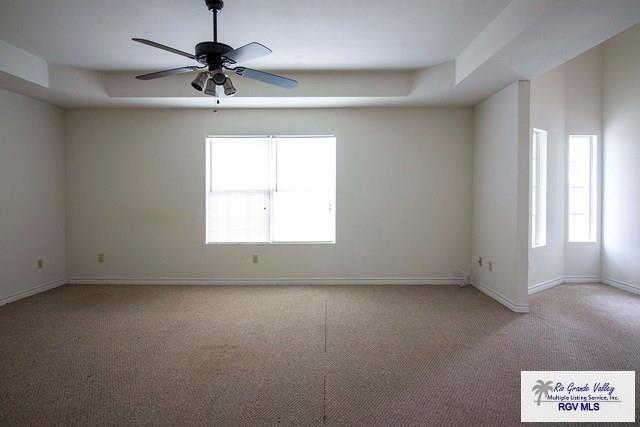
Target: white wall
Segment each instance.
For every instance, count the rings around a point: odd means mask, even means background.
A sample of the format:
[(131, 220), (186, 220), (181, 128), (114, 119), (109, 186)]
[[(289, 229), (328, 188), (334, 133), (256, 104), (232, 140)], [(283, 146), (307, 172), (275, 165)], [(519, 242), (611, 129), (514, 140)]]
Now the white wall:
[(604, 186), (603, 277), (608, 283), (623, 287), (636, 292), (640, 292), (640, 51), (640, 24), (605, 43), (604, 98)]
[[(377, 109), (228, 111), (178, 110), (72, 110), (67, 114), (68, 220), (68, 271), (71, 278), (143, 279), (148, 278), (186, 279), (255, 278), (379, 278), (420, 279), (460, 275), (469, 268), (472, 135), (472, 113), (470, 108), (412, 109)], [(337, 138), (337, 245), (204, 245), (205, 136), (214, 134), (335, 134)], [(97, 253), (105, 253), (105, 264), (96, 263)], [(259, 254), (261, 263), (251, 264), (251, 254)]]
[[(63, 118), (61, 110), (35, 100), (0, 89), (0, 304), (4, 304), (39, 290), (61, 284), (65, 277), (65, 213)], [(44, 268), (38, 270), (37, 263), (38, 259), (44, 260)]]
[[(528, 311), (527, 280), (528, 261), (529, 129), (529, 82), (515, 82), (475, 107), (472, 222), (472, 275), (476, 286), (512, 309), (518, 311)], [(485, 260), (482, 267), (476, 262), (480, 256)], [(493, 263), (493, 271), (489, 270), (489, 262)]]
[(558, 68), (531, 82), (531, 127), (548, 131), (547, 150), (547, 242), (546, 246), (530, 249), (529, 286), (550, 282), (564, 277), (565, 232), (566, 217), (565, 212), (565, 159), (566, 141), (565, 134), (565, 97), (564, 90), (565, 74), (563, 66)]
[[(570, 135), (596, 135), (601, 153), (602, 143), (602, 100), (603, 78), (603, 46), (597, 46), (563, 65), (565, 76), (565, 124), (566, 142)], [(589, 281), (599, 281), (601, 274), (601, 233), (598, 234), (596, 243), (565, 243), (565, 276), (574, 280)], [(601, 204), (600, 200), (602, 192), (600, 190), (598, 206), (598, 223), (602, 224)], [(601, 177), (602, 167), (598, 167), (598, 172)]]
[[(598, 241), (594, 243), (569, 243), (566, 235), (567, 225), (567, 155), (569, 135), (576, 134), (596, 135), (601, 148), (602, 142), (602, 96), (603, 74), (603, 46), (597, 46), (531, 82), (531, 128), (540, 128), (548, 131), (548, 222), (547, 245), (543, 247), (530, 249), (529, 287), (538, 290), (567, 281), (589, 282), (601, 280), (601, 233), (598, 233)], [(599, 191), (598, 216), (600, 225), (602, 217), (601, 191)], [(599, 176), (603, 168), (599, 164)]]

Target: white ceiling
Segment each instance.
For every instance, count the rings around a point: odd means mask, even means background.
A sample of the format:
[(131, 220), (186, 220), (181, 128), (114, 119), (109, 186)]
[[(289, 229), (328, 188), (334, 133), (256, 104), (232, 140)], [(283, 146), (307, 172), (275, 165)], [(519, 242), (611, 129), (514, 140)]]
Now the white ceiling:
[[(252, 62), (249, 66), (275, 70), (376, 69), (417, 69), (454, 59), (502, 10), (511, 0), (227, 0), (220, 16), (220, 40), (235, 47), (254, 41), (261, 42), (274, 50), (274, 54), (266, 59)], [(211, 16), (202, 0), (1, 0), (0, 5), (0, 39), (55, 64), (94, 70), (149, 70), (190, 65), (190, 60), (131, 42), (132, 37), (147, 38), (191, 53), (197, 42), (211, 39)]]
[[(222, 108), (307, 108), (366, 106), (473, 105), (515, 80), (530, 80), (640, 22), (640, 0), (253, 0), (228, 0), (220, 18), (220, 40), (236, 47), (256, 40), (274, 49), (274, 55), (245, 64), (253, 68), (274, 70), (299, 81), (297, 89), (289, 91), (233, 75), (239, 93), (232, 99), (222, 99)], [(139, 73), (194, 64), (191, 60), (130, 41), (132, 37), (143, 37), (192, 53), (195, 43), (211, 39), (211, 15), (202, 0), (0, 0), (0, 87), (65, 107), (215, 107), (216, 99), (191, 89), (193, 73), (144, 82), (133, 79)]]

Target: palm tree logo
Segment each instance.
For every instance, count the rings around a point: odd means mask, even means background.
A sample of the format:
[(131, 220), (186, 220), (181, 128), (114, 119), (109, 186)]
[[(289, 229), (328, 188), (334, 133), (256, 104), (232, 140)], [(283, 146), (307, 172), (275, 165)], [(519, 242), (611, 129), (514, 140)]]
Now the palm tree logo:
[(543, 394), (546, 398), (549, 392), (553, 391), (553, 386), (552, 388), (553, 381), (542, 382), (542, 380), (538, 380), (534, 386), (533, 386), (532, 390), (538, 397), (537, 402), (537, 406), (540, 406)]

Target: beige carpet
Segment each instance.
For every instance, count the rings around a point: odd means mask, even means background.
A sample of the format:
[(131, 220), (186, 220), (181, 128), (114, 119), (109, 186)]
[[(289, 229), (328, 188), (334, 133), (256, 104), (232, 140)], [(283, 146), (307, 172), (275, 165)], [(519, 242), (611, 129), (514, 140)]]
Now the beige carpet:
[(534, 296), (530, 315), (516, 315), (471, 287), (172, 287), (67, 286), (0, 308), (0, 424), (75, 425), (457, 425), (519, 425), (519, 370), (640, 370), (640, 297), (601, 285), (565, 285)]

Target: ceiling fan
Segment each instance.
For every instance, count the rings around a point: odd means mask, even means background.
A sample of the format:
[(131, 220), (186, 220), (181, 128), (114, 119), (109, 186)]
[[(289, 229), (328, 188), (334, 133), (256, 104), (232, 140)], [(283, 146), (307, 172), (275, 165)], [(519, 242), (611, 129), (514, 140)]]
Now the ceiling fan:
[(192, 83), (193, 88), (208, 95), (218, 97), (218, 87), (227, 96), (234, 96), (237, 92), (230, 78), (226, 75), (225, 70), (231, 71), (239, 76), (259, 81), (287, 89), (293, 89), (299, 83), (295, 80), (273, 74), (236, 65), (240, 63), (263, 57), (272, 53), (270, 49), (260, 43), (254, 42), (236, 49), (218, 41), (217, 16), (224, 6), (224, 0), (205, 0), (206, 5), (213, 14), (213, 41), (206, 41), (199, 43), (195, 46), (195, 54), (186, 52), (145, 39), (133, 38), (133, 41), (170, 52), (196, 61), (202, 64), (161, 71), (137, 76), (136, 79), (143, 80), (151, 80), (167, 76), (201, 70)]

